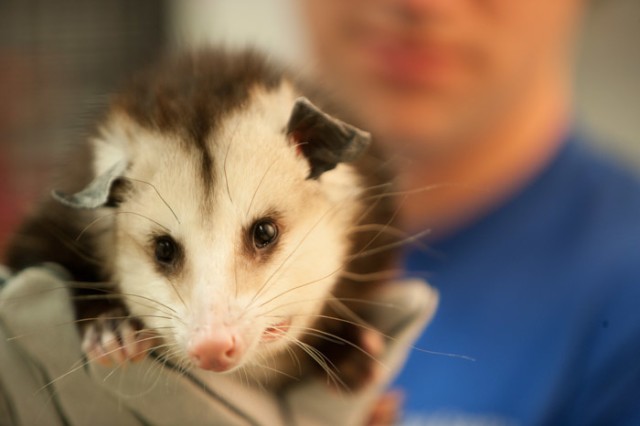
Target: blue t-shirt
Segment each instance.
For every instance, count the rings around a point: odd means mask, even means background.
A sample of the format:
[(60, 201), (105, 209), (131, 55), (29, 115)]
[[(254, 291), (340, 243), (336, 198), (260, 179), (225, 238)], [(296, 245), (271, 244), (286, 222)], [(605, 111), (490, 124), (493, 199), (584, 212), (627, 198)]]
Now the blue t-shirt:
[(406, 394), (405, 419), (408, 424), (640, 425), (640, 181), (630, 173), (606, 160), (572, 137), (537, 178), (507, 202), (481, 220), (450, 238), (431, 245), (428, 251), (410, 248), (406, 257), (407, 275), (424, 277), (440, 291), (441, 301), (436, 317), (416, 344), (417, 348), (468, 356), (475, 360), (414, 351), (396, 383)]

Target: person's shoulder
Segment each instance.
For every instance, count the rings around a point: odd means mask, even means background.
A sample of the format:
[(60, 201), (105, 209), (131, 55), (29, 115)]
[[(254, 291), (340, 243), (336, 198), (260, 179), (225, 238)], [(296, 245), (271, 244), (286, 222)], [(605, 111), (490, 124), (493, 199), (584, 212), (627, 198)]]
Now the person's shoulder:
[(576, 418), (583, 419), (600, 419), (622, 424), (634, 424), (628, 421), (639, 416), (637, 399), (640, 394), (640, 369), (637, 361), (640, 354), (640, 311), (637, 306), (640, 299), (640, 177), (636, 170), (589, 144), (580, 144), (576, 156), (581, 164), (579, 168), (584, 187), (583, 204), (586, 229), (582, 246), (575, 249), (581, 253), (581, 262), (574, 265), (583, 271), (580, 294), (576, 294), (576, 299), (580, 301), (585, 320), (584, 337), (588, 344), (584, 349), (583, 382), (576, 398), (581, 409)]
[(626, 229), (628, 233), (640, 236), (640, 172), (629, 165), (623, 163), (585, 139), (579, 139), (571, 142), (571, 149), (575, 168), (576, 180), (581, 182), (574, 187), (582, 208), (581, 215), (596, 222), (591, 224), (611, 231), (615, 229)]
[(565, 175), (569, 175), (570, 184), (566, 187), (570, 193), (565, 193), (567, 205), (562, 223), (565, 228), (562, 233), (569, 236), (565, 254), (568, 259), (573, 255), (578, 267), (595, 281), (606, 282), (606, 286), (613, 291), (615, 287), (626, 287), (623, 293), (640, 295), (640, 176), (637, 171), (599, 149), (591, 142), (582, 138), (572, 140), (567, 148), (565, 161), (568, 166)]
[(572, 155), (582, 174), (581, 176), (594, 192), (607, 197), (601, 201), (613, 200), (619, 197), (625, 198), (616, 200), (628, 204), (640, 203), (640, 170), (633, 168), (630, 163), (625, 163), (604, 150), (593, 139), (582, 136), (574, 136), (569, 143)]

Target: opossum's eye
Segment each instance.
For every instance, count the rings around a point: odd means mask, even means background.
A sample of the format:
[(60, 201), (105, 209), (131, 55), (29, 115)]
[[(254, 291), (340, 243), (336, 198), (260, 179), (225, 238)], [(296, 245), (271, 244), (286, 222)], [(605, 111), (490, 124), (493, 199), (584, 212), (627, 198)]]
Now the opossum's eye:
[(178, 254), (178, 250), (177, 243), (169, 236), (160, 236), (155, 241), (155, 257), (158, 262), (162, 264), (167, 265), (172, 264), (176, 259)]
[(278, 236), (278, 229), (274, 222), (267, 220), (260, 220), (255, 223), (253, 227), (253, 238), (254, 244), (257, 248), (261, 249), (273, 243), (277, 240)]

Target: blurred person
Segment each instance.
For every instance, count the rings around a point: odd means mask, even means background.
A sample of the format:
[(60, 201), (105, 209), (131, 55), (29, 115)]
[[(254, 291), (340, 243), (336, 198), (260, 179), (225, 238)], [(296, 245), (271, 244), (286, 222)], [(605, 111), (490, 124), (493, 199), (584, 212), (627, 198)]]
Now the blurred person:
[(551, 1), (473, 0), (305, 0), (301, 9), (320, 77), (352, 108), (362, 127), (371, 131), (398, 166), (398, 186), (406, 193), (400, 208), (404, 227), (414, 234), (428, 228), (427, 251), (412, 247), (406, 250), (405, 265), (407, 275), (422, 275), (441, 292), (441, 304), (434, 320), (415, 346), (474, 358), (430, 354), (415, 350), (396, 384), (405, 394), (405, 421), (412, 424), (640, 424), (640, 183), (638, 178), (588, 147), (573, 118), (571, 99), (574, 42), (587, 4), (584, 0)]

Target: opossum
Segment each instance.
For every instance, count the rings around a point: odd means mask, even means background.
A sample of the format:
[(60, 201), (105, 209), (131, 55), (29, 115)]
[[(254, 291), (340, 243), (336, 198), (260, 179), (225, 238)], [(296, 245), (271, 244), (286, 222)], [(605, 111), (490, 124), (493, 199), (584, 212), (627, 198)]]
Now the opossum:
[(375, 346), (367, 336), (368, 301), (385, 279), (395, 262), (397, 240), (390, 170), (386, 161), (370, 149), (370, 134), (346, 122), (345, 115), (323, 91), (256, 52), (207, 48), (168, 57), (134, 77), (114, 98), (90, 142), (82, 145), (62, 173), (66, 180), (22, 226), (7, 253), (8, 265), (15, 271), (46, 262), (58, 263), (70, 272), (83, 348), (91, 358), (120, 361), (138, 358), (149, 350), (182, 366), (232, 374), (239, 372), (264, 385), (280, 386), (318, 369), (338, 384), (353, 389), (367, 381), (375, 363)]

